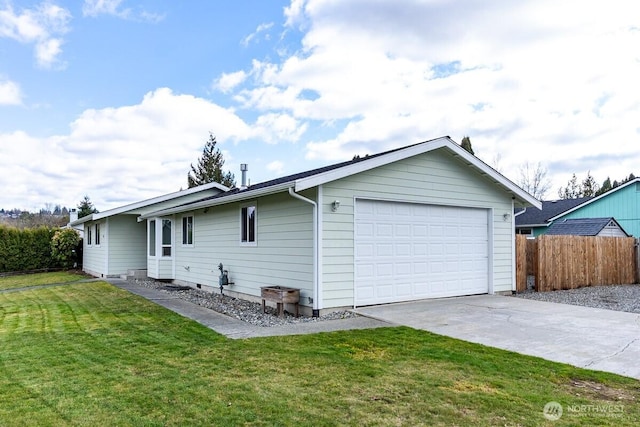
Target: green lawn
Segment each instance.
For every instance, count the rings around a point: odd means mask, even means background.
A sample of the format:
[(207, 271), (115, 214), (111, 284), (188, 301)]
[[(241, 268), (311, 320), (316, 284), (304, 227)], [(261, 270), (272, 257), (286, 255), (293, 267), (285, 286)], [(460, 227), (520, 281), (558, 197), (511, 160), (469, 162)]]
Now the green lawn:
[(0, 277), (0, 291), (10, 289), (58, 283), (68, 283), (88, 278), (84, 274), (75, 272), (61, 271), (63, 272), (38, 273), (34, 274), (19, 275), (4, 277)]
[[(299, 336), (231, 340), (163, 308), (103, 282), (90, 282), (0, 294), (0, 426), (44, 425), (221, 426), (247, 425), (270, 426), (401, 426), (466, 425), (535, 426), (596, 425), (635, 426), (640, 418), (640, 382), (629, 378), (589, 371), (456, 340), (404, 327), (338, 332)], [(565, 411), (559, 421), (546, 421), (542, 409), (549, 400), (562, 403)]]

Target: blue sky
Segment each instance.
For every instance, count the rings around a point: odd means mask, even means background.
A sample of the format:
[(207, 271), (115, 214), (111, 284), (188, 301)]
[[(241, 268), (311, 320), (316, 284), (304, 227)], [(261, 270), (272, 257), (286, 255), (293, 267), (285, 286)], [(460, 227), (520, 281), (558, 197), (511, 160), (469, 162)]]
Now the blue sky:
[(524, 162), (545, 167), (552, 185), (546, 197), (552, 200), (575, 172), (582, 179), (589, 170), (598, 182), (640, 174), (638, 141), (640, 105), (635, 88), (640, 69), (640, 24), (628, 2), (613, 0), (604, 5), (565, 0), (497, 1), (395, 0), (193, 1), (79, 0), (0, 1), (0, 207), (36, 210), (48, 203), (74, 207), (86, 193), (100, 211), (185, 188), (189, 165), (196, 162), (211, 130), (227, 160), (226, 167), (239, 177), (239, 163), (248, 163), (251, 182), (256, 182), (449, 134), (457, 142), (469, 134), (477, 156), (517, 183)]

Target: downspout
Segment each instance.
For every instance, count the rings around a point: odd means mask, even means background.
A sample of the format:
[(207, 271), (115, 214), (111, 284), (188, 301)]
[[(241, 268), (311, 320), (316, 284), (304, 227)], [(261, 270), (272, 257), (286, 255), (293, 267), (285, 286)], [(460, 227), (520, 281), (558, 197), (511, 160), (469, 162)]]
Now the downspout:
[(318, 206), (316, 202), (299, 194), (294, 191), (293, 187), (289, 187), (288, 191), (291, 196), (309, 204), (313, 205), (313, 306), (312, 317), (319, 317), (319, 293), (318, 286), (319, 282), (318, 277), (318, 252), (319, 243), (317, 218), (318, 220)]
[[(517, 291), (517, 277), (516, 273), (517, 263), (516, 254), (516, 250), (515, 219), (515, 215), (511, 215), (511, 233), (513, 233), (511, 240), (512, 264), (512, 269), (511, 267), (512, 275), (512, 289), (511, 291), (514, 295)], [(512, 197), (511, 204), (511, 211), (513, 214), (515, 207), (515, 203)]]

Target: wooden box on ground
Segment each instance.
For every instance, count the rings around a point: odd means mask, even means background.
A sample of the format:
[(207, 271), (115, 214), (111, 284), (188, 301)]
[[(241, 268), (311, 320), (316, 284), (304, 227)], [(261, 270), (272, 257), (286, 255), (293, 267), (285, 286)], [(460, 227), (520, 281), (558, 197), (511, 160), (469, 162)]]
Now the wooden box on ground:
[(300, 289), (278, 286), (271, 286), (267, 287), (261, 287), (261, 293), (263, 312), (265, 312), (265, 301), (276, 302), (279, 317), (284, 317), (284, 304), (290, 303), (295, 305), (295, 314), (297, 318), (299, 315), (299, 307)]

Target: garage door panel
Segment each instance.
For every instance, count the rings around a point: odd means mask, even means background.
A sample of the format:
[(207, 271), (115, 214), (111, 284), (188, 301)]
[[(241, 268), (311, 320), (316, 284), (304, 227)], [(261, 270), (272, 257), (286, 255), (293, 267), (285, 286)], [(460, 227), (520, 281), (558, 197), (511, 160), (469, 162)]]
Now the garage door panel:
[(419, 299), (483, 293), (488, 292), (488, 210), (482, 209), (358, 200), (356, 206), (356, 305), (363, 305)]

